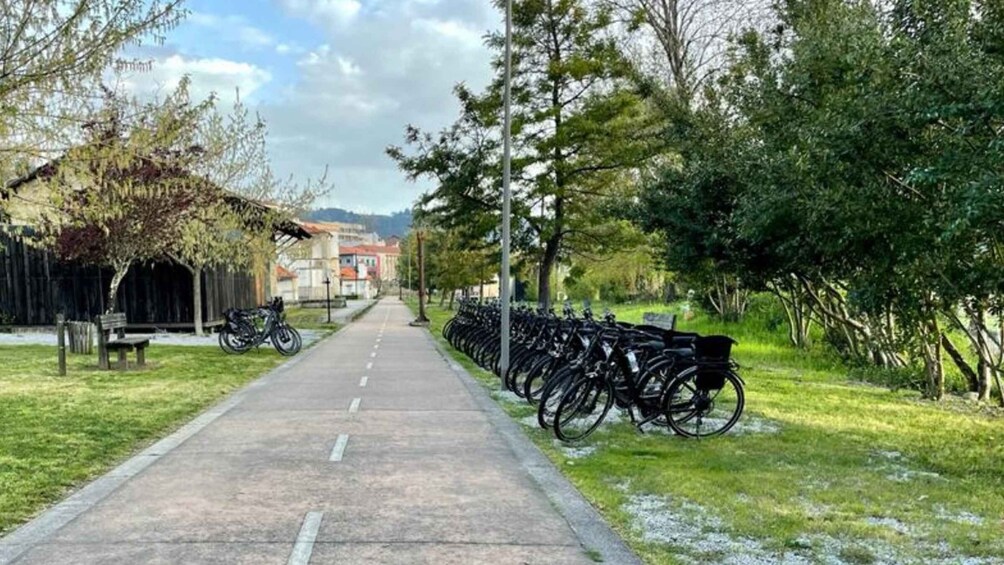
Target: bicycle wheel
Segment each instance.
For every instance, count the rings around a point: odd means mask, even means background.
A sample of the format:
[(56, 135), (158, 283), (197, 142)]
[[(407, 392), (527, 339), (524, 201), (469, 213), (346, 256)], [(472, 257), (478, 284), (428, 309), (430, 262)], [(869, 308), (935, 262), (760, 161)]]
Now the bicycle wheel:
[(578, 379), (585, 378), (584, 370), (580, 367), (564, 367), (548, 378), (541, 391), (537, 415), (538, 423), (543, 429), (548, 429), (552, 426), (556, 410), (567, 387)]
[(577, 381), (566, 389), (556, 409), (553, 426), (556, 437), (564, 442), (574, 442), (585, 438), (598, 428), (608, 413), (614, 402), (614, 390), (610, 381), (602, 377), (588, 377)]
[(276, 350), (283, 356), (292, 356), (298, 353), (302, 347), (302, 339), (297, 331), (293, 328), (284, 324), (276, 326), (273, 330), (271, 336), (271, 341)]
[(536, 357), (537, 353), (536, 351), (524, 349), (515, 356), (504, 376), (503, 381), (507, 389), (515, 393), (519, 394), (515, 388), (516, 381), (522, 382), (523, 378), (519, 375), (526, 372)]
[(230, 333), (228, 328), (225, 325), (220, 331), (218, 335), (218, 342), (220, 347), (225, 353), (232, 354), (236, 354), (236, 351), (227, 343), (228, 337), (226, 334)]
[[(742, 415), (745, 399), (743, 383), (735, 374), (725, 369), (698, 370), (694, 368), (683, 373), (670, 383), (665, 393), (663, 401), (663, 410), (670, 426), (676, 433), (691, 438), (709, 437), (723, 434), (733, 427)], [(714, 387), (704, 386), (710, 382)]]
[(523, 376), (522, 382), (517, 382), (513, 384), (517, 387), (517, 394), (526, 399), (532, 404), (536, 404), (543, 392), (543, 388), (552, 372), (560, 364), (560, 360), (544, 353)]
[(668, 427), (668, 421), (662, 408), (663, 397), (667, 387), (667, 383), (671, 382), (678, 370), (675, 361), (671, 359), (659, 359), (644, 369), (641, 376), (635, 385), (637, 397), (634, 406), (644, 423), (648, 423), (663, 427)]
[(218, 338), (221, 349), (230, 354), (243, 354), (250, 350), (254, 343), (243, 336), (234, 332), (229, 327), (225, 326), (221, 330)]

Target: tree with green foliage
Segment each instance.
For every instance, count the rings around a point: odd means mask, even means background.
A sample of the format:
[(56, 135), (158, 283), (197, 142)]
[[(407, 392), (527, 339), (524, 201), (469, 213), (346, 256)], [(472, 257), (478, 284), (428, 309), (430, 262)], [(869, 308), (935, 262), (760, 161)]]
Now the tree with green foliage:
[(188, 98), (187, 81), (183, 81), (179, 88), (162, 102), (140, 104), (107, 91), (101, 111), (87, 127), (85, 141), (39, 171), (38, 179), (46, 185), (53, 210), (43, 215), (41, 230), (44, 238), (62, 259), (110, 267), (114, 270), (107, 296), (108, 312), (115, 311), (118, 286), (134, 263), (162, 258), (182, 236), (184, 226), (202, 210), (222, 198), (218, 187), (192, 174), (193, 164), (202, 158), (203, 148), (196, 144), (198, 125), (203, 115), (211, 109), (211, 100), (194, 105)]
[[(704, 104), (676, 120), (685, 140), (679, 164), (667, 167), (643, 197), (642, 216), (649, 226), (666, 234), (669, 252), (683, 269), (739, 276), (746, 284), (775, 291), (789, 311), (793, 340), (805, 339), (807, 319), (816, 319), (847, 353), (891, 368), (919, 362), (926, 376), (926, 396), (940, 398), (945, 390), (942, 348), (947, 343), (945, 319), (966, 330), (977, 352), (993, 333), (980, 319), (998, 302), (1004, 282), (999, 239), (1002, 211), (1000, 154), (1002, 73), (999, 11), (982, 4), (963, 1), (937, 5), (906, 1), (885, 5), (837, 0), (790, 0), (779, 6), (780, 27), (769, 33), (749, 32), (740, 41), (725, 80), (704, 95)], [(980, 353), (985, 370), (998, 375), (1000, 364)]]
[(571, 266), (563, 282), (569, 298), (573, 300), (598, 300), (618, 303), (630, 300), (663, 300), (668, 275), (660, 268), (656, 238), (644, 234), (636, 227), (624, 220), (613, 220), (606, 223), (609, 231), (602, 241), (603, 246), (571, 256)]
[[(652, 135), (646, 135), (652, 121), (639, 95), (628, 88), (632, 69), (608, 34), (613, 22), (607, 10), (576, 0), (518, 0), (513, 7), (513, 67), (512, 72), (514, 233), (519, 252), (537, 257), (539, 301), (547, 305), (551, 299), (551, 274), (570, 237), (598, 238), (585, 218), (606, 198), (623, 193), (627, 186), (610, 185), (610, 173), (638, 166), (651, 151)], [(461, 87), (456, 90), (463, 109), (460, 121), (437, 138), (410, 130), (406, 140), (416, 149), (410, 157), (400, 148), (390, 148), (390, 153), (409, 176), (430, 176), (440, 184), (423, 199), (451, 220), (441, 220), (453, 226), (469, 222), (496, 231), (500, 190), (499, 126), (502, 113), (502, 34), (490, 35), (488, 45), (497, 53), (494, 65), (498, 75), (486, 91), (478, 96)], [(441, 170), (450, 173), (444, 180)]]
[(271, 259), (275, 256), (274, 227), (302, 212), (320, 195), (330, 190), (325, 175), (317, 179), (307, 179), (303, 185), (290, 180), (281, 181), (275, 177), (269, 163), (267, 148), (267, 126), (260, 116), (251, 113), (240, 97), (239, 92), (229, 113), (220, 112), (216, 107), (202, 115), (196, 125), (200, 158), (190, 163), (191, 173), (212, 186), (215, 196), (186, 219), (177, 238), (168, 247), (167, 256), (188, 270), (193, 278), (193, 308), (195, 332), (200, 335), (203, 331), (202, 308), (202, 275), (210, 267), (248, 269), (269, 272)]
[(123, 47), (147, 41), (162, 41), (164, 32), (177, 24), (185, 15), (181, 0), (6, 0), (0, 4), (0, 16), (4, 31), (0, 35), (0, 128), (0, 171), (11, 173), (17, 163), (25, 163), (65, 152), (64, 138), (77, 132), (77, 126), (89, 119), (80, 113), (83, 105), (93, 97), (103, 73), (115, 63), (121, 67), (136, 67), (136, 62), (119, 59)]

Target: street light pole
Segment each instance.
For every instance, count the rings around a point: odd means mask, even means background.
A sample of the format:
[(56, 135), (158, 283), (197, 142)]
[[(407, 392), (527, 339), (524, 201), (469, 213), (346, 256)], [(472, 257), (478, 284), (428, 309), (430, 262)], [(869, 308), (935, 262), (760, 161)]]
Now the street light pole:
[(504, 376), (509, 367), (510, 339), (510, 254), (511, 237), (510, 228), (511, 218), (511, 116), (512, 32), (512, 0), (506, 0), (505, 39), (505, 47), (504, 51), (505, 65), (504, 87), (503, 176), (502, 244), (500, 283), (501, 307), (501, 339), (500, 378), (501, 386), (504, 390)]
[(327, 276), (323, 282), (326, 286), (326, 295), (327, 317), (327, 323), (330, 324), (332, 320), (331, 319), (331, 306), (330, 285), (331, 283), (330, 276)]

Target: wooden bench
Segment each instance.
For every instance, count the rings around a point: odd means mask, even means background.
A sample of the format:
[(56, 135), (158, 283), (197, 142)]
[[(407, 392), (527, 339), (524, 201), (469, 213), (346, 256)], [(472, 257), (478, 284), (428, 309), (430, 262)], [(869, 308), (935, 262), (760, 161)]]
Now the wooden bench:
[(652, 326), (664, 329), (675, 330), (676, 314), (664, 314), (649, 312), (645, 312), (643, 315), (643, 324)]
[(113, 313), (97, 317), (97, 325), (99, 364), (100, 369), (110, 369), (109, 352), (113, 350), (118, 351), (118, 369), (123, 370), (127, 369), (127, 351), (136, 350), (137, 365), (141, 366), (145, 365), (145, 349), (151, 341), (147, 338), (125, 338), (126, 317), (125, 313)]

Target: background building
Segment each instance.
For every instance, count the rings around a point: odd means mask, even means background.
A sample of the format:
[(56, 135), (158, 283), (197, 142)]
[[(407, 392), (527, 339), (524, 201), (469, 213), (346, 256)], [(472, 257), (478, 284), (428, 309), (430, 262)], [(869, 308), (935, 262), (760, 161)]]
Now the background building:
[(361, 265), (358, 267), (351, 267), (345, 266), (340, 269), (340, 290), (342, 296), (355, 296), (365, 299), (371, 298), (374, 292), (366, 265)]

